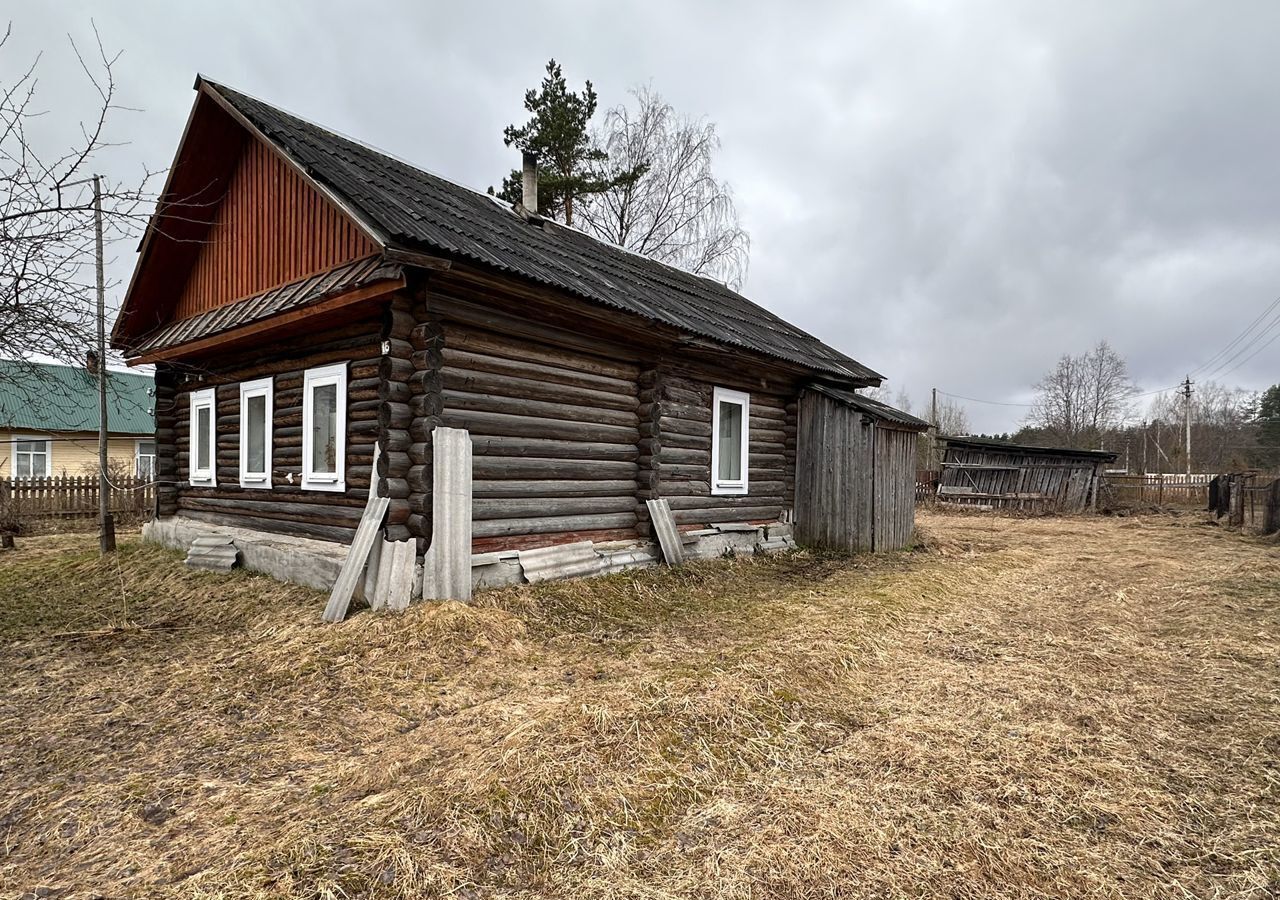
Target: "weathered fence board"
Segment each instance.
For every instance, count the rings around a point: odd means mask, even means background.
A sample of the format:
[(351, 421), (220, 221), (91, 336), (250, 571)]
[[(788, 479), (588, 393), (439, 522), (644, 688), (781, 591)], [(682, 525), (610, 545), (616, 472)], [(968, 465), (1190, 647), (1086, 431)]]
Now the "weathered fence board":
[[(99, 479), (95, 476), (57, 476), (44, 478), (0, 479), (0, 516), (18, 523), (37, 520), (97, 516), (99, 509)], [(155, 484), (146, 478), (113, 476), (108, 489), (108, 509), (118, 517), (127, 516), (148, 517), (153, 509), (155, 500)]]

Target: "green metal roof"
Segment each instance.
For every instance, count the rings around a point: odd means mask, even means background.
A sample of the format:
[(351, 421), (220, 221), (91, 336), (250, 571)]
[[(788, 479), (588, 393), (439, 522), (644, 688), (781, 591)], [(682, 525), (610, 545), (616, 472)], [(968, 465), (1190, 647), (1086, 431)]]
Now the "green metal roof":
[[(81, 367), (7, 360), (0, 360), (0, 427), (9, 430), (54, 431), (97, 431), (99, 422), (96, 376)], [(155, 429), (154, 416), (153, 376), (138, 373), (108, 371), (108, 423), (110, 434), (153, 434)]]

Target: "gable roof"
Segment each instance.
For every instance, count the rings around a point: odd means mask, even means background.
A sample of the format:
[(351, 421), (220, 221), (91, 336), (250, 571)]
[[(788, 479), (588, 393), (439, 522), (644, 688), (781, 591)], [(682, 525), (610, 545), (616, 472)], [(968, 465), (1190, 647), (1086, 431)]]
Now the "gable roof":
[(871, 417), (902, 429), (920, 432), (926, 431), (931, 427), (929, 423), (905, 412), (861, 394), (848, 390), (821, 384), (812, 384), (807, 387), (845, 404)]
[[(0, 428), (12, 430), (51, 431), (97, 431), (99, 422), (97, 376), (81, 367), (0, 359)], [(153, 434), (155, 429), (154, 413), (153, 376), (145, 374), (107, 370), (108, 429), (111, 434)]]
[(847, 381), (863, 384), (879, 383), (882, 376), (719, 283), (646, 258), (557, 223), (534, 224), (494, 198), (460, 186), (227, 87), (199, 77), (197, 88), (211, 95), (282, 152), (353, 215), (369, 232), (383, 237), (383, 245), (425, 250), (485, 266), (721, 343), (785, 361)]

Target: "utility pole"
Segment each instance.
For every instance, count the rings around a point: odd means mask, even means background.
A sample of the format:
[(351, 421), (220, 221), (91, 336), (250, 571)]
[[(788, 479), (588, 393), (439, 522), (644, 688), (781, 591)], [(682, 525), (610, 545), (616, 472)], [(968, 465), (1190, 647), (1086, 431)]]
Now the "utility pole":
[(940, 461), (938, 451), (938, 424), (937, 401), (937, 387), (932, 388), (931, 413), (932, 434), (931, 447), (931, 465), (940, 468)]
[(1142, 451), (1142, 459), (1141, 474), (1145, 477), (1147, 473), (1148, 434), (1148, 425), (1145, 418), (1142, 423), (1143, 444)]
[(104, 254), (101, 187), (101, 176), (93, 175), (96, 258), (97, 328), (97, 360), (99, 419), (99, 502), (100, 524), (100, 554), (105, 555), (116, 551), (116, 545), (113, 519), (109, 511), (108, 450), (107, 370), (106, 359)]
[(1185, 442), (1186, 464), (1186, 475), (1191, 476), (1191, 429), (1190, 404), (1193, 384), (1188, 375), (1185, 379), (1183, 385)]

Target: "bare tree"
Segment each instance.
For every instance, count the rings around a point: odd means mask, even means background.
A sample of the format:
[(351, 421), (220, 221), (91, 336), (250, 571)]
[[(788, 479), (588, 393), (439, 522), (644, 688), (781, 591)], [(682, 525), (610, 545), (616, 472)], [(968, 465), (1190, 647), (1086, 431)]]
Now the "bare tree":
[[(1206, 381), (1196, 384), (1191, 403), (1192, 456), (1194, 464), (1203, 471), (1218, 472), (1245, 467), (1256, 442), (1255, 429), (1250, 423), (1252, 395), (1244, 389), (1232, 388), (1215, 381)], [(1155, 396), (1146, 415), (1158, 435), (1167, 429), (1173, 435), (1167, 442), (1168, 458), (1175, 469), (1185, 465), (1185, 444), (1177, 438), (1183, 433), (1184, 423), (1183, 399), (1180, 393), (1172, 391)]]
[(584, 230), (633, 251), (692, 272), (721, 280), (736, 289), (746, 278), (750, 240), (741, 226), (729, 186), (713, 176), (712, 160), (720, 145), (713, 122), (682, 116), (649, 86), (633, 89), (634, 108), (622, 104), (608, 112), (597, 142), (608, 154), (608, 172), (618, 174), (641, 172), (638, 177), (618, 178), (609, 190), (582, 198), (579, 223)]
[(1132, 414), (1132, 400), (1137, 390), (1127, 372), (1127, 363), (1103, 340), (1090, 351), (1079, 356), (1063, 355), (1054, 368), (1036, 386), (1037, 394), (1026, 424), (1041, 429), (1049, 440), (1071, 447), (1090, 447), (1098, 442), (1102, 434), (1125, 424)]
[[(126, 108), (118, 104), (113, 67), (119, 56), (106, 53), (95, 29), (96, 55), (89, 62), (71, 39), (71, 47), (94, 97), (94, 115), (80, 124), (78, 137), (68, 146), (49, 152), (38, 146), (33, 125), (47, 113), (36, 107), (40, 53), (12, 83), (0, 85), (0, 358), (21, 359), (37, 353), (69, 361), (82, 359), (93, 330), (94, 255), (93, 190), (86, 182), (94, 173), (94, 165), (102, 151), (114, 145), (107, 140), (107, 121), (113, 113)], [(111, 242), (135, 235), (147, 212), (144, 188), (152, 173), (144, 173), (136, 186), (104, 179), (102, 199), (105, 241)], [(0, 39), (0, 51), (7, 47), (13, 33), (11, 24)]]

